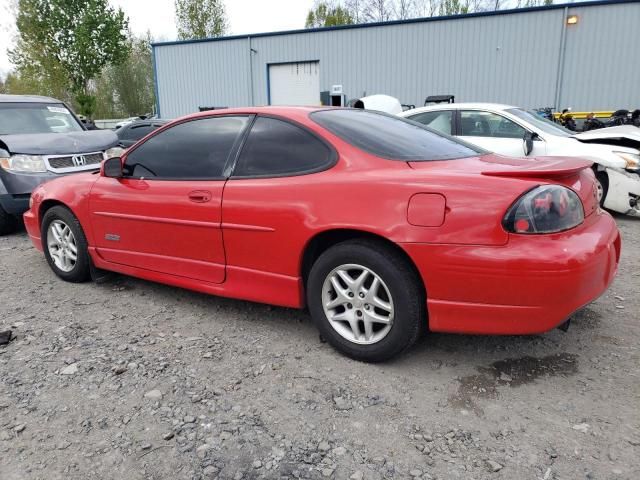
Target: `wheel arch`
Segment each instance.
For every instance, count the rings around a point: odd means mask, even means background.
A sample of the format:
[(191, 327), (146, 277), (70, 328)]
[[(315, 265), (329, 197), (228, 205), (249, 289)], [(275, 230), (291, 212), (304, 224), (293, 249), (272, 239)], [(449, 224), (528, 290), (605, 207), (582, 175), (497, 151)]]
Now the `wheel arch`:
[(47, 211), (56, 206), (61, 206), (67, 209), (75, 215), (77, 216), (73, 210), (73, 209), (63, 202), (58, 200), (52, 199), (47, 199), (42, 201), (39, 207), (38, 212), (38, 224), (41, 228), (42, 220)]
[(346, 241), (358, 239), (369, 239), (391, 248), (403, 256), (411, 267), (415, 275), (426, 298), (427, 291), (425, 283), (418, 269), (413, 260), (406, 251), (397, 244), (390, 240), (378, 234), (364, 230), (339, 228), (322, 231), (311, 237), (305, 246), (301, 259), (300, 266), (300, 272), (303, 283), (303, 287), (306, 291), (306, 287), (309, 274), (314, 263), (320, 256), (320, 255), (333, 246)]

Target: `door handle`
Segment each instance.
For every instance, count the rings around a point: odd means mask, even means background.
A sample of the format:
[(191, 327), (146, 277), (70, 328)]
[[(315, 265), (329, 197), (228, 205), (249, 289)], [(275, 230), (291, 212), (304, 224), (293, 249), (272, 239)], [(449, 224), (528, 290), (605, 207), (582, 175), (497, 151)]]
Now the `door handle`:
[(201, 190), (197, 190), (189, 192), (188, 197), (190, 201), (197, 203), (205, 203), (211, 200), (212, 196), (211, 191)]

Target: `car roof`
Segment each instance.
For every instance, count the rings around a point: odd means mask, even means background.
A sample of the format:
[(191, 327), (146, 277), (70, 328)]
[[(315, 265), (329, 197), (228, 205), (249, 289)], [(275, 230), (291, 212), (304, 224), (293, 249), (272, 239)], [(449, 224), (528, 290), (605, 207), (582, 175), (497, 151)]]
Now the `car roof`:
[(305, 115), (312, 112), (325, 109), (330, 109), (333, 107), (313, 106), (259, 106), (255, 107), (239, 107), (211, 110), (207, 110), (191, 114), (181, 118), (193, 118), (204, 117), (214, 115), (237, 114), (269, 114), (290, 116)]
[(163, 125), (170, 122), (172, 120), (164, 119), (138, 119), (130, 123), (128, 123), (122, 127), (120, 128), (129, 128), (133, 126), (136, 126), (140, 124), (161, 124)]
[(474, 109), (496, 111), (503, 111), (508, 109), (517, 108), (506, 104), (490, 103), (469, 102), (467, 103), (439, 104), (420, 107), (402, 112), (402, 116), (405, 116), (418, 113), (430, 111), (458, 109)]
[(59, 104), (64, 102), (50, 97), (43, 96), (31, 95), (20, 95), (4, 94), (0, 94), (0, 103), (54, 103)]

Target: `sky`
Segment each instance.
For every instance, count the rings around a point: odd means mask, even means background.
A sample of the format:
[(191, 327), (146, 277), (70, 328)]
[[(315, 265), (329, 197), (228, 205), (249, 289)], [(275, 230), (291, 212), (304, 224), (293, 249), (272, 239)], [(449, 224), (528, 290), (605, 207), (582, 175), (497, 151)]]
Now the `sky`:
[[(242, 34), (303, 28), (307, 13), (314, 0), (225, 0), (226, 11), (230, 26), (230, 34)], [(174, 0), (108, 0), (113, 6), (122, 8), (130, 21), (130, 27), (135, 34), (143, 35), (149, 30), (156, 41), (176, 39)], [(15, 19), (11, 8), (15, 0), (0, 0), (0, 77), (4, 77), (11, 67), (6, 51), (12, 45), (15, 34)]]

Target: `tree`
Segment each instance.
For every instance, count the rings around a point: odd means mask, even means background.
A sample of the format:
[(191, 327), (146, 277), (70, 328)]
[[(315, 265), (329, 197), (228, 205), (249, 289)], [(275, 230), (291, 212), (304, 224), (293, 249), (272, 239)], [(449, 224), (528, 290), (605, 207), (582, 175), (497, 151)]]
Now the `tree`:
[(439, 0), (414, 0), (414, 10), (418, 18), (419, 17), (432, 17), (437, 15), (439, 4)]
[(336, 5), (323, 1), (317, 1), (312, 9), (308, 13), (305, 28), (325, 27), (332, 26), (352, 24), (354, 23), (353, 19), (348, 10), (340, 5)]
[(364, 5), (367, 0), (345, 0), (344, 6), (351, 16), (356, 24), (364, 22)]
[(384, 21), (394, 20), (393, 13), (394, 4), (392, 0), (367, 0), (363, 9), (364, 19), (368, 22), (386, 22)]
[(86, 97), (91, 97), (91, 82), (106, 65), (121, 63), (128, 55), (128, 49), (126, 33), (128, 22), (121, 9), (116, 10), (108, 5), (108, 0), (19, 0), (16, 24), (18, 31), (18, 39), (16, 47), (9, 52), (11, 61), (15, 65), (20, 78), (46, 79), (45, 84), (64, 79), (68, 89), (72, 92), (83, 114), (92, 115), (91, 107), (96, 102)]
[(402, 20), (411, 18), (415, 18), (415, 5), (414, 0), (398, 0), (393, 4), (394, 10), (394, 15), (396, 19)]
[(176, 19), (179, 39), (194, 39), (223, 36), (228, 31), (228, 24), (224, 5), (222, 0), (175, 0)]
[(468, 2), (464, 0), (442, 0), (440, 3), (439, 14), (440, 16), (463, 14), (469, 13), (470, 10)]
[(96, 115), (106, 119), (119, 116), (136, 116), (152, 112), (155, 99), (151, 53), (151, 47), (152, 39), (149, 32), (145, 38), (138, 38), (130, 36), (129, 41), (131, 53), (127, 59), (118, 66), (107, 66), (102, 73), (96, 80), (95, 86), (96, 106)]
[(551, 5), (553, 4), (553, 0), (517, 0), (516, 4), (516, 8), (527, 7), (532, 7), (546, 5)]

